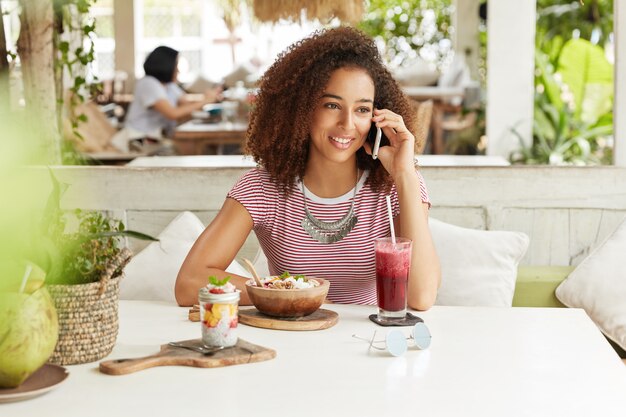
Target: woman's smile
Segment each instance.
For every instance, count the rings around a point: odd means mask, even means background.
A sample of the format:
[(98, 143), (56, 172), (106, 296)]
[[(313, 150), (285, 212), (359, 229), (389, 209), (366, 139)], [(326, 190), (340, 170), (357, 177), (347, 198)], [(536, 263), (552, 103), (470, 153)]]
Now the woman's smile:
[(330, 139), (332, 144), (339, 149), (348, 149), (350, 146), (353, 141), (354, 143), (355, 138), (353, 137), (337, 136), (329, 136), (329, 140)]

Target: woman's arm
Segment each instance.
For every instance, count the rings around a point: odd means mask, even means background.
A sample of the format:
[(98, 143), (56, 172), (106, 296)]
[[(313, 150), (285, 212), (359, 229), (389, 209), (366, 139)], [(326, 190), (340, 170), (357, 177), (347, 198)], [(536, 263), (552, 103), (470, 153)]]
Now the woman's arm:
[(203, 101), (203, 99), (205, 103), (212, 103), (217, 102), (223, 100), (223, 90), (222, 86), (216, 86), (208, 89), (202, 94), (186, 94), (182, 95), (178, 101), (178, 105), (182, 105), (199, 101)]
[(190, 116), (192, 112), (202, 109), (205, 104), (212, 103), (218, 101), (221, 97), (222, 90), (221, 87), (216, 87), (206, 91), (203, 100), (191, 101), (186, 100), (183, 96), (179, 101), (177, 106), (172, 106), (167, 99), (161, 99), (155, 102), (152, 107), (169, 120), (176, 120)]
[(179, 306), (190, 306), (197, 303), (199, 289), (207, 284), (209, 276), (214, 275), (220, 278), (231, 275), (231, 282), (242, 291), (240, 302), (241, 306), (250, 304), (245, 287), (246, 278), (237, 275), (226, 273), (225, 270), (235, 257), (242, 246), (253, 227), (253, 222), (248, 212), (240, 203), (233, 199), (227, 198), (219, 213), (211, 223), (203, 232), (194, 244), (182, 265), (177, 277), (175, 288), (175, 296)]
[(152, 107), (161, 114), (165, 117), (170, 120), (177, 120), (182, 118), (190, 116), (192, 112), (202, 109), (204, 105), (208, 103), (206, 100), (197, 101), (193, 102), (186, 102), (185, 104), (181, 104), (177, 106), (173, 106), (165, 99), (160, 99), (154, 103)]
[[(408, 131), (401, 116), (385, 109), (375, 109), (372, 121), (383, 130), (390, 141), (390, 145), (379, 149), (379, 159), (394, 181), (397, 190), (400, 208), (400, 213), (394, 222), (397, 236), (408, 238), (412, 240), (412, 248), (411, 269), (409, 279), (407, 300), (409, 307), (420, 310), (426, 310), (434, 304), (441, 278), (439, 261), (430, 232), (428, 224), (428, 205), (422, 202), (420, 180), (414, 165), (414, 136)], [(366, 143), (366, 150), (370, 153), (371, 147)]]
[(420, 180), (415, 170), (404, 175), (394, 178), (398, 194), (400, 213), (395, 222), (398, 235), (412, 240), (412, 249), (411, 270), (409, 279), (407, 300), (410, 307), (419, 310), (426, 310), (434, 304), (441, 278), (439, 259), (436, 252), (428, 224), (428, 204), (422, 202), (420, 190)]

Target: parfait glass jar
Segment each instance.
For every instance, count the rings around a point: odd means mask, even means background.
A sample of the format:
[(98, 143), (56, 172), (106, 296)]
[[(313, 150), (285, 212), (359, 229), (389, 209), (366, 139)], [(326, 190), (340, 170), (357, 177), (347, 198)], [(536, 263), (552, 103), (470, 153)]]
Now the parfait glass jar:
[(240, 297), (240, 290), (228, 293), (215, 294), (210, 292), (206, 287), (202, 287), (199, 292), (200, 317), (203, 344), (208, 347), (230, 347), (236, 345), (237, 341), (238, 309), (238, 304)]

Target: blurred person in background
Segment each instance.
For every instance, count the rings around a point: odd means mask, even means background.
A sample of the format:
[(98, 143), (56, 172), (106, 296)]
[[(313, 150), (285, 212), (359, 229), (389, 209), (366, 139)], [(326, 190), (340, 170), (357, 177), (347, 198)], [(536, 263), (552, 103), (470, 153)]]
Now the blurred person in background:
[(177, 123), (181, 119), (191, 116), (192, 112), (202, 109), (205, 104), (222, 100), (222, 88), (218, 86), (208, 89), (201, 100), (191, 101), (187, 99), (185, 91), (177, 84), (179, 51), (166, 46), (159, 46), (150, 53), (143, 64), (145, 76), (136, 83), (133, 101), (130, 106), (125, 121), (124, 128), (113, 137), (112, 142), (115, 147), (123, 152), (136, 151), (158, 151), (162, 146), (162, 138), (172, 137)]

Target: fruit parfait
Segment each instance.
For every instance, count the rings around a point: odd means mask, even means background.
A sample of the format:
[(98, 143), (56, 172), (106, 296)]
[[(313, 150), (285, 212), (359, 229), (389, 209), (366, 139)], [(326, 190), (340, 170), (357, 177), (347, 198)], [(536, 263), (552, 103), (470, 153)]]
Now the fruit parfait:
[(237, 342), (238, 304), (240, 297), (240, 292), (232, 283), (228, 282), (230, 277), (220, 280), (213, 276), (210, 276), (208, 285), (200, 289), (199, 294), (199, 299), (201, 319), (202, 339), (205, 346), (210, 347), (229, 347), (234, 346)]

